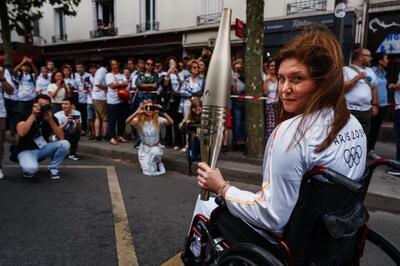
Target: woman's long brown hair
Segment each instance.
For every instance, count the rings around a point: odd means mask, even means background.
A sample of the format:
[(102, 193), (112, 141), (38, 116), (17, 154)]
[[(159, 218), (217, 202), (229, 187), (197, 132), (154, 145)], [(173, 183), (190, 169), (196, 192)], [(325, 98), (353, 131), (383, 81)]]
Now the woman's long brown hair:
[[(344, 96), (344, 90), (343, 65), (344, 61), (341, 48), (335, 37), (326, 27), (314, 25), (306, 29), (285, 45), (278, 53), (276, 57), (276, 68), (278, 73), (281, 62), (287, 59), (295, 59), (307, 67), (311, 78), (315, 81), (315, 90), (307, 96), (302, 107), (303, 113), (300, 123), (290, 146), (296, 145), (304, 136), (313, 121), (306, 121), (307, 116), (324, 108), (332, 108), (334, 112), (334, 118), (333, 122), (327, 130), (329, 130), (327, 137), (315, 150), (318, 153), (323, 151), (331, 145), (340, 130), (345, 126), (348, 121), (350, 116)], [(278, 121), (282, 122), (296, 115), (285, 111), (280, 98), (278, 104)]]

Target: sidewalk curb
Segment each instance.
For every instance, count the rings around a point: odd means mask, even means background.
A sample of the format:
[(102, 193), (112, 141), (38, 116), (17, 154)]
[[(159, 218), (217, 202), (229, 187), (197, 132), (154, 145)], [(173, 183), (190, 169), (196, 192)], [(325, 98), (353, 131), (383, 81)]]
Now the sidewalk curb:
[[(254, 170), (245, 169), (240, 167), (240, 164), (244, 165), (244, 163), (234, 162), (220, 161), (218, 167), (224, 174), (224, 176), (228, 176), (230, 181), (235, 181), (258, 185), (260, 182), (261, 171), (258, 173), (258, 166), (247, 163), (251, 168), (254, 166)], [(138, 163), (138, 157), (137, 152), (130, 152), (113, 149), (102, 144), (106, 143), (97, 143), (100, 144), (95, 146), (81, 141), (79, 145), (79, 150), (80, 152), (103, 157), (128, 161)], [(365, 202), (367, 207), (372, 211), (384, 211), (396, 214), (400, 214), (400, 199), (380, 194), (368, 192)], [(189, 176), (188, 173), (188, 163), (183, 155), (177, 155), (166, 152), (163, 157), (163, 161), (166, 166), (167, 170), (176, 171)], [(196, 165), (193, 163), (191, 176), (195, 176)], [(225, 166), (229, 164), (234, 168), (227, 167)]]

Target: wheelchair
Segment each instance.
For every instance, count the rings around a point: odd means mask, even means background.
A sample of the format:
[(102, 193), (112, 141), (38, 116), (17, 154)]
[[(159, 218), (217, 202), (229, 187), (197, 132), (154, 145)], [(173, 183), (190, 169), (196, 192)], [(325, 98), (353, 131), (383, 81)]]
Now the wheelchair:
[[(230, 214), (228, 209), (223, 199), (217, 197), (216, 202), (219, 206), (212, 212), (209, 219), (199, 213), (194, 218), (189, 233), (185, 240), (185, 249), (181, 256), (184, 265), (321, 265), (360, 265), (360, 259), (363, 255), (365, 243), (369, 241), (387, 255), (396, 265), (400, 265), (400, 251), (390, 242), (369, 227), (367, 222), (369, 215), (363, 203), (375, 168), (384, 164), (400, 170), (400, 162), (383, 158), (368, 163), (362, 179), (354, 181), (330, 169), (323, 167), (315, 167), (304, 176), (300, 189), (299, 198), (281, 236), (264, 229), (250, 224)], [(196, 240), (200, 243), (200, 256), (194, 257), (191, 247)]]

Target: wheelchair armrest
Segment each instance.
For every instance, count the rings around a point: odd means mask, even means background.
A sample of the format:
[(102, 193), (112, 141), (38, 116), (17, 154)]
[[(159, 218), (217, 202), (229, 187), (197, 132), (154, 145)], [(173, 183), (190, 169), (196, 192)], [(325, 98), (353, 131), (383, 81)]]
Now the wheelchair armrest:
[(359, 192), (363, 189), (363, 185), (331, 169), (320, 166), (317, 166), (307, 173), (308, 178), (312, 178), (318, 175), (321, 175), (328, 180), (333, 183), (337, 185), (339, 185), (348, 189), (351, 191), (355, 192)]
[(398, 161), (385, 158), (382, 157), (382, 158), (377, 159), (369, 163), (367, 167), (371, 172), (372, 175), (372, 173), (376, 167), (381, 166), (379, 165), (384, 165), (395, 168), (395, 169), (400, 171), (400, 162)]

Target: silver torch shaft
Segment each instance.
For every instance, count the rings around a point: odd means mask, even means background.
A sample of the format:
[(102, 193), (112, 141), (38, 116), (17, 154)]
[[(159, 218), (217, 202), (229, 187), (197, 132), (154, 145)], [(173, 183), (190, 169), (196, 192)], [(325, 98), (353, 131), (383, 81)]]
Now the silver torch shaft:
[[(201, 161), (205, 162), (213, 169), (215, 169), (217, 160), (219, 155), (223, 139), (223, 135), (227, 108), (230, 95), (231, 61), (230, 36), (231, 20), (231, 9), (224, 8), (223, 11), (216, 41), (212, 56), (210, 62), (204, 91), (201, 124)], [(201, 189), (200, 199), (205, 201), (209, 199), (209, 193), (206, 189)]]

